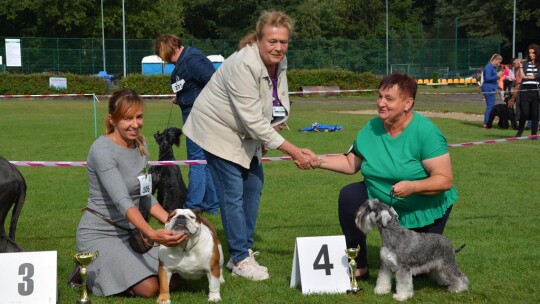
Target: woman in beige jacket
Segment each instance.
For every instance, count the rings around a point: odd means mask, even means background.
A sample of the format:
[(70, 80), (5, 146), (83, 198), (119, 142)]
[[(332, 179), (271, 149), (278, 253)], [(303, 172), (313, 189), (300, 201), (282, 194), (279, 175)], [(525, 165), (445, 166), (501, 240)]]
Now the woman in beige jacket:
[(302, 150), (283, 138), (274, 127), (286, 122), (290, 113), (290, 107), (286, 74), (287, 62), (285, 55), (288, 47), (289, 38), (293, 26), (291, 20), (284, 12), (264, 12), (257, 23), (255, 31), (249, 34), (240, 42), (239, 50), (226, 59), (199, 95), (183, 128), (183, 132), (204, 150), (208, 166), (215, 184), (221, 211), (221, 216), (231, 258), (227, 264), (232, 273), (255, 281), (269, 279), (268, 269), (258, 264), (253, 257), (257, 254), (252, 251), (254, 242), (253, 238), (264, 179), (261, 159), (265, 150), (277, 149), (291, 156), (300, 169), (311, 169), (308, 157), (302, 154)]

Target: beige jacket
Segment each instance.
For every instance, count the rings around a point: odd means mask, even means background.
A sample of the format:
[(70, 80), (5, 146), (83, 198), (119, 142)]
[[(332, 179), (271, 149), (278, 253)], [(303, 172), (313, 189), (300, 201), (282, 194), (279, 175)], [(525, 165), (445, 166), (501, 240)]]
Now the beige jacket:
[(201, 92), (196, 100), (189, 116), (183, 127), (183, 133), (205, 150), (219, 157), (238, 164), (245, 168), (249, 168), (252, 159), (255, 155), (261, 161), (261, 144), (269, 150), (278, 148), (285, 140), (272, 126), (285, 122), (290, 112), (290, 104), (286, 74), (287, 62), (285, 57), (278, 66), (278, 96), (287, 113), (286, 117), (277, 118), (272, 122), (273, 99), (272, 94), (272, 83), (266, 68), (261, 59), (258, 46), (253, 43), (236, 52), (224, 61)]

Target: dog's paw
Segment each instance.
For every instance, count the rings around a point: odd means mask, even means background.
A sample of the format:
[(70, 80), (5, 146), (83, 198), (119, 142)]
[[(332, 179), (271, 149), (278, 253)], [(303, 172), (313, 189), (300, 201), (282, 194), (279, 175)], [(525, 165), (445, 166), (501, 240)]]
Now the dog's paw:
[(161, 294), (159, 295), (157, 300), (157, 304), (171, 304), (170, 298), (170, 294), (166, 293), (168, 294)]
[(468, 285), (466, 281), (461, 281), (457, 283), (448, 287), (448, 291), (451, 293), (458, 293), (463, 292), (468, 290)]
[(397, 301), (405, 301), (412, 297), (412, 294), (401, 294), (395, 293), (397, 294), (393, 294), (393, 299)]
[(378, 295), (382, 295), (390, 293), (391, 289), (386, 286), (376, 286), (374, 289), (374, 293)]
[(209, 296), (208, 301), (211, 302), (217, 302), (221, 301), (221, 298), (219, 293), (211, 293), (213, 292), (209, 293)]

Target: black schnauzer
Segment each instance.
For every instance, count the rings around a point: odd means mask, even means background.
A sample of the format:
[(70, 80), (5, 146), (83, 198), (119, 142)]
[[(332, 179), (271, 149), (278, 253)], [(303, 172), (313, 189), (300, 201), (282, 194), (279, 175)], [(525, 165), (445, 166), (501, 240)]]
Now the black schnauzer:
[[(175, 165), (169, 166), (162, 166), (154, 166), (150, 168), (149, 172), (152, 176), (153, 192), (157, 191), (157, 199), (159, 202), (167, 212), (177, 209), (182, 209), (187, 197), (187, 189), (180, 170), (179, 166)], [(159, 131), (154, 134), (154, 137), (159, 146), (159, 161), (175, 161), (172, 144), (179, 146), (182, 133), (181, 129), (174, 127), (165, 129), (162, 134)]]
[[(509, 103), (509, 98), (505, 98), (505, 104), (498, 104), (494, 106), (489, 115), (489, 118), (487, 124), (487, 128), (492, 128), (495, 117), (499, 117), (498, 124), (500, 128), (504, 129), (508, 129), (511, 124), (513, 130), (517, 130), (518, 126), (516, 120), (516, 114), (513, 106), (509, 106), (508, 101)], [(509, 123), (510, 120), (510, 125)]]

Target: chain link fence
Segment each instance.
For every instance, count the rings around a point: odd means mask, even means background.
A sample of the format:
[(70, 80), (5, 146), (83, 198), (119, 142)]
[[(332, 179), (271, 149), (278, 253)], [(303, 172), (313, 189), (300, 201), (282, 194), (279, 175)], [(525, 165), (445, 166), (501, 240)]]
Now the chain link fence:
[[(371, 72), (377, 74), (398, 71), (406, 72), (418, 78), (432, 78), (434, 71), (441, 77), (466, 77), (471, 75), (487, 63), (492, 54), (500, 52), (501, 41), (497, 39), (390, 39), (388, 45), (388, 66), (387, 57), (386, 39), (366, 39), (364, 40), (291, 40), (287, 56), (290, 69), (339, 68), (360, 72)], [(21, 37), (22, 67), (3, 67), (7, 72), (22, 73), (38, 73), (42, 72), (83, 74), (92, 75), (104, 70), (117, 78), (123, 76), (124, 68), (124, 43), (122, 39), (105, 39), (105, 55), (104, 57), (102, 40), (91, 38), (49, 38)], [(126, 39), (125, 70), (127, 74), (142, 72), (141, 58), (154, 54), (154, 39)], [(219, 54), (226, 58), (236, 50), (238, 44), (237, 40), (195, 39), (185, 39), (184, 44), (200, 48), (206, 55)], [(0, 43), (0, 56), (6, 57), (5, 43)]]

